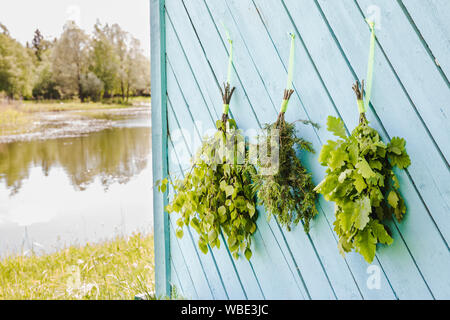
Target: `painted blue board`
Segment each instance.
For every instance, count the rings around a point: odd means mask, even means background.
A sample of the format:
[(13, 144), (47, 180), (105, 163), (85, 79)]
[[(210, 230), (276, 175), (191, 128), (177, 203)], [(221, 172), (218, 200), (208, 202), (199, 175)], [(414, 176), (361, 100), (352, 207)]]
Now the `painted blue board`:
[(170, 296), (170, 273), (171, 269), (170, 264), (169, 222), (167, 213), (164, 211), (164, 207), (167, 202), (167, 194), (161, 194), (156, 187), (156, 181), (160, 180), (168, 175), (167, 138), (166, 74), (165, 51), (165, 31), (164, 2), (157, 0), (150, 0), (150, 7), (151, 31), (151, 76), (153, 85), (152, 90), (153, 95), (152, 100), (152, 169), (154, 182), (153, 193), (154, 235), (154, 244), (155, 268), (156, 296)]
[(448, 35), (450, 32), (450, 26), (448, 22), (448, 18), (450, 15), (450, 2), (446, 0), (431, 0), (427, 1), (417, 0), (404, 0), (399, 2), (405, 12), (405, 15), (410, 17), (412, 25), (415, 26), (417, 32), (430, 53), (430, 57), (434, 59), (435, 64), (443, 70), (443, 75), (447, 80), (447, 85), (450, 75), (450, 57), (448, 53), (450, 50), (450, 42)]
[[(266, 221), (264, 208), (260, 207), (251, 261), (232, 259), (222, 234), (222, 246), (203, 256), (196, 246), (197, 236), (194, 230), (184, 228), (185, 235), (181, 240), (175, 237), (176, 216), (166, 217), (162, 206), (172, 196), (155, 193), (155, 234), (156, 282), (157, 292), (168, 292), (172, 284), (184, 298), (199, 299), (434, 299), (450, 298), (450, 257), (448, 243), (450, 232), (450, 173), (448, 164), (450, 128), (448, 121), (449, 110), (448, 54), (450, 23), (445, 14), (450, 8), (444, 0), (431, 0), (429, 6), (418, 0), (389, 1), (267, 0), (167, 0), (151, 2), (152, 20), (152, 71), (153, 103), (154, 179), (170, 173), (170, 178), (181, 177), (190, 167), (187, 160), (197, 148), (204, 134), (220, 116), (222, 107), (219, 87), (226, 78), (228, 45), (223, 23), (229, 31), (234, 43), (234, 59), (232, 83), (237, 89), (229, 108), (239, 127), (249, 134), (253, 133), (265, 123), (274, 121), (279, 109), (286, 78), (289, 49), (289, 31), (296, 34), (296, 64), (293, 84), (295, 92), (286, 115), (288, 120), (309, 119), (321, 125), (321, 130), (299, 124), (298, 129), (302, 136), (312, 142), (317, 152), (332, 135), (325, 129), (326, 116), (341, 116), (349, 133), (357, 123), (358, 119), (352, 83), (365, 77), (370, 31), (364, 19), (370, 17), (378, 21), (375, 72), (372, 101), (368, 115), (372, 125), (379, 131), (384, 141), (396, 136), (405, 137), (413, 165), (405, 172), (399, 173), (402, 193), (409, 208), (403, 223), (390, 222), (394, 240), (393, 246), (379, 246), (374, 262), (370, 266), (356, 253), (340, 256), (337, 249), (337, 237), (333, 230), (334, 205), (320, 197), (318, 201), (319, 214), (314, 221), (309, 235), (304, 234), (301, 224), (291, 232), (284, 231), (275, 220)], [(313, 174), (313, 183), (320, 183), (326, 171), (317, 161), (318, 153), (297, 155)]]

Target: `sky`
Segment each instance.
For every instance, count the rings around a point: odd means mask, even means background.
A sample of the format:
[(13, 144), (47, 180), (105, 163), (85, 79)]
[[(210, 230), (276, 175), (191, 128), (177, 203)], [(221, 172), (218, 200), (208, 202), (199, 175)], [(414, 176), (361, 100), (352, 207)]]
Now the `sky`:
[(118, 23), (122, 29), (128, 32), (141, 41), (141, 45), (145, 55), (150, 56), (150, 23), (149, 0), (0, 0), (0, 22), (8, 28), (11, 36), (23, 44), (27, 42), (31, 43), (35, 29), (38, 27), (46, 39), (52, 39), (59, 36), (62, 32), (64, 23), (68, 20), (73, 20), (83, 29), (89, 33), (91, 33), (98, 18), (102, 24), (107, 23), (111, 24)]

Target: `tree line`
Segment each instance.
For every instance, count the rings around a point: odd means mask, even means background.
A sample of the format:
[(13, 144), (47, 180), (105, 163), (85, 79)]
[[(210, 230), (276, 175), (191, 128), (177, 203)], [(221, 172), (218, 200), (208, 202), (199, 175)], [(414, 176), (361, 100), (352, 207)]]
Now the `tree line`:
[(98, 21), (94, 26), (93, 34), (89, 35), (70, 20), (65, 25), (61, 36), (52, 40), (46, 40), (37, 28), (31, 43), (24, 46), (12, 38), (6, 26), (0, 23), (0, 94), (13, 99), (71, 99), (78, 98), (82, 101), (98, 101), (104, 98), (120, 97), (122, 101), (127, 101), (130, 96), (137, 95), (150, 95), (150, 61), (143, 53), (139, 40), (123, 30), (118, 24), (102, 24)]

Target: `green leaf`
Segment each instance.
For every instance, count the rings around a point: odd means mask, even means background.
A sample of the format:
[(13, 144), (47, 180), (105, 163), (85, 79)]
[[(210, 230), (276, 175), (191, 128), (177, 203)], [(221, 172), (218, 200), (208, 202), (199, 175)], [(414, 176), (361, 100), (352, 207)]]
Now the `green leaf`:
[(403, 218), (403, 216), (406, 212), (406, 208), (405, 203), (403, 199), (404, 198), (399, 197), (399, 203), (397, 207), (397, 208), (394, 209), (394, 213), (397, 220), (398, 221), (400, 222)]
[(234, 187), (230, 185), (226, 186), (225, 189), (226, 197), (230, 197), (234, 192)]
[(378, 241), (379, 242), (385, 244), (390, 245), (394, 242), (392, 238), (388, 233), (383, 225), (377, 220), (372, 220), (370, 224), (370, 227), (375, 237), (377, 237)]
[(201, 251), (205, 254), (209, 253), (208, 252), (208, 247), (206, 243), (201, 239), (199, 239), (198, 244), (199, 247)]
[(216, 239), (218, 236), (218, 235), (215, 229), (211, 229), (211, 230), (208, 234), (208, 239), (210, 243), (213, 243)]
[(377, 176), (376, 175), (374, 171), (373, 171), (367, 161), (363, 158), (356, 164), (356, 166), (354, 167), (358, 168), (358, 172), (366, 179), (372, 178)]
[(168, 204), (167, 206), (166, 204), (165, 211), (169, 213), (170, 213), (174, 212), (173, 211), (172, 205)]
[(389, 155), (389, 159), (392, 165), (392, 166), (396, 166), (401, 169), (404, 169), (410, 166), (411, 162), (409, 155), (406, 153), (402, 153), (401, 155), (397, 155), (392, 153), (390, 154)]
[(176, 232), (176, 236), (181, 239), (183, 237), (184, 233), (182, 229), (178, 229)]
[(249, 214), (251, 218), (254, 216), (256, 210), (255, 209), (254, 205), (249, 202), (247, 202), (247, 207), (249, 211)]
[(372, 263), (375, 256), (377, 239), (372, 233), (370, 228), (366, 228), (362, 231), (358, 232), (356, 236), (355, 237), (355, 245), (356, 249), (364, 258), (368, 263)]
[(372, 169), (382, 170), (382, 166), (383, 167), (381, 162), (377, 160), (371, 160), (370, 159), (369, 164)]
[(192, 220), (191, 218), (190, 224), (199, 234), (200, 232), (200, 224), (198, 219), (197, 218), (193, 218)]
[(356, 200), (354, 204), (353, 213), (353, 220), (356, 228), (363, 230), (367, 224), (370, 220), (369, 216), (372, 211), (372, 209), (370, 199), (367, 195), (361, 199)]
[(247, 204), (245, 198), (241, 196), (239, 196), (234, 202), (234, 204), (238, 210), (244, 211), (247, 207)]
[(388, 155), (390, 161), (393, 166), (397, 166), (401, 169), (407, 168), (411, 163), (411, 161), (409, 155), (407, 154), (405, 146), (406, 146), (406, 141), (402, 138), (397, 137), (393, 137), (387, 147)]
[(343, 230), (348, 231), (346, 230), (351, 230), (352, 226), (354, 223), (353, 214), (354, 216), (354, 204), (352, 201), (348, 201), (343, 205), (341, 213), (339, 214), (339, 218), (340, 226)]
[(339, 183), (343, 183), (345, 180), (353, 171), (352, 169), (347, 169), (340, 174), (338, 179)]
[(327, 200), (327, 196), (337, 187), (338, 183), (338, 177), (337, 177), (333, 175), (329, 175), (317, 186), (316, 186), (314, 190), (323, 194)]
[(338, 242), (338, 248), (340, 253), (344, 258), (346, 253), (351, 251), (353, 247), (352, 243), (347, 240), (346, 238), (342, 237), (341, 237)]
[(393, 185), (395, 189), (399, 189), (400, 188), (400, 184), (398, 179), (394, 172), (392, 171), (391, 170), (392, 176)]
[(388, 152), (393, 153), (397, 155), (401, 155), (405, 152), (405, 148), (406, 142), (403, 138), (395, 137), (393, 137), (387, 147), (388, 147)]
[(244, 254), (247, 260), (250, 260), (252, 256), (252, 251), (248, 248), (246, 248)]
[(221, 206), (218, 208), (218, 212), (220, 216), (222, 216), (226, 215), (226, 210), (225, 206)]
[(335, 150), (338, 145), (338, 143), (333, 141), (328, 141), (327, 144), (323, 145), (323, 146), (320, 153), (318, 161), (323, 165), (327, 165), (328, 162), (331, 157), (331, 152)]
[(389, 194), (387, 199), (389, 204), (394, 208), (397, 208), (398, 206), (399, 197), (395, 191), (391, 191)]
[(230, 165), (226, 163), (226, 164), (223, 165), (224, 174), (227, 176), (229, 176), (231, 173), (231, 169)]
[(235, 236), (231, 234), (228, 238), (227, 241), (228, 245), (231, 247), (236, 244), (237, 240)]
[(204, 219), (209, 225), (213, 225), (214, 223), (215, 218), (213, 214), (209, 213), (205, 215)]
[(339, 169), (340, 168), (345, 165), (345, 161), (347, 161), (349, 160), (348, 155), (346, 152), (340, 149), (338, 149), (331, 152), (331, 158), (329, 162), (329, 167), (333, 170)]
[(355, 174), (354, 177), (354, 184), (356, 189), (358, 193), (361, 193), (367, 186), (367, 185), (364, 180), (364, 179), (361, 175), (357, 174)]
[(341, 137), (342, 139), (346, 139), (347, 137), (344, 124), (342, 120), (342, 119), (331, 116), (330, 115), (327, 119), (327, 127), (328, 131), (332, 132), (335, 136)]
[(347, 148), (349, 156), (349, 161), (354, 165), (357, 163), (358, 159), (358, 155), (359, 151), (358, 142), (353, 139), (352, 138), (351, 142)]

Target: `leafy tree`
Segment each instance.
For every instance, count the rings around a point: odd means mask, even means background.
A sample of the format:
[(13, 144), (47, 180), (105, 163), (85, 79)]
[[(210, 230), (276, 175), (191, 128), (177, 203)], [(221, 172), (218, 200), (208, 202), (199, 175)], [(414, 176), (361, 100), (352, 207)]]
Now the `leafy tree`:
[(1, 23), (0, 24), (0, 33), (4, 34), (8, 36), (9, 36), (9, 31), (6, 26)]
[(53, 75), (51, 59), (52, 54), (51, 50), (47, 50), (41, 54), (41, 61), (38, 65), (36, 69), (35, 76), (35, 82), (33, 87), (32, 94), (35, 99), (60, 99), (61, 95), (58, 89), (58, 86), (54, 79)]
[(58, 85), (58, 89), (61, 91), (63, 98), (71, 98), (75, 96), (82, 98), (82, 87), (81, 85), (82, 75), (87, 73), (88, 65), (89, 38), (84, 31), (79, 28), (75, 23), (70, 21), (64, 27), (64, 31), (60, 38), (56, 43), (53, 52), (52, 66), (53, 66), (54, 79)]
[(110, 25), (97, 22), (94, 27), (94, 32), (91, 38), (72, 21), (68, 21), (65, 26), (61, 37), (52, 41), (45, 40), (40, 30), (36, 29), (32, 42), (25, 47), (11, 37), (7, 28), (0, 22), (0, 90), (11, 98), (22, 97), (33, 97), (37, 99), (55, 99), (79, 97), (82, 101), (86, 98), (97, 100), (103, 97), (112, 97), (119, 93), (124, 101), (131, 95), (140, 94), (150, 95), (150, 63), (148, 58), (143, 55), (139, 41), (126, 32), (117, 24)]
[(94, 27), (94, 31), (91, 44), (92, 48), (89, 59), (91, 64), (90, 70), (104, 83), (104, 97), (112, 97), (118, 80), (119, 60), (113, 43), (111, 27), (107, 24), (103, 27), (98, 21)]
[[(38, 61), (42, 61), (42, 55), (45, 51), (49, 49), (51, 45), (51, 41), (45, 40), (39, 29), (36, 29), (34, 35), (32, 42), (32, 48), (35, 54)], [(28, 41), (27, 43), (27, 47), (29, 47)]]
[(98, 101), (101, 99), (102, 93), (104, 89), (104, 84), (94, 73), (90, 72), (89, 73), (82, 76), (81, 81), (81, 94), (80, 98), (84, 101), (87, 97), (88, 98), (93, 101)]
[(150, 88), (150, 64), (148, 60), (142, 53), (142, 52), (139, 40), (131, 37), (131, 41), (127, 57), (127, 61), (126, 94), (127, 101), (131, 93), (141, 92), (145, 92), (146, 88)]
[(42, 49), (41, 45), (43, 40), (43, 37), (39, 29), (36, 29), (35, 32), (34, 37), (32, 41), (32, 45), (35, 52), (36, 56), (39, 61), (41, 61), (41, 57)]
[(0, 34), (0, 91), (4, 91), (10, 98), (27, 97), (31, 96), (33, 67), (33, 62), (29, 51), (18, 42), (10, 37), (6, 27), (0, 24), (0, 29), (4, 30)]
[(139, 40), (133, 37), (122, 29), (118, 24), (113, 24), (108, 30), (110, 42), (113, 45), (118, 65), (117, 75), (116, 90), (121, 96), (123, 101), (128, 100), (129, 96), (139, 90), (144, 91), (146, 87), (149, 87), (150, 69), (150, 64), (147, 58), (143, 55)]
[(127, 57), (128, 53), (127, 45), (128, 37), (129, 37), (128, 33), (121, 29), (118, 24), (113, 24), (111, 28), (111, 40), (114, 46), (115, 50), (118, 60), (118, 83), (119, 91), (123, 100), (125, 100), (126, 88), (128, 73), (127, 69), (128, 69)]

